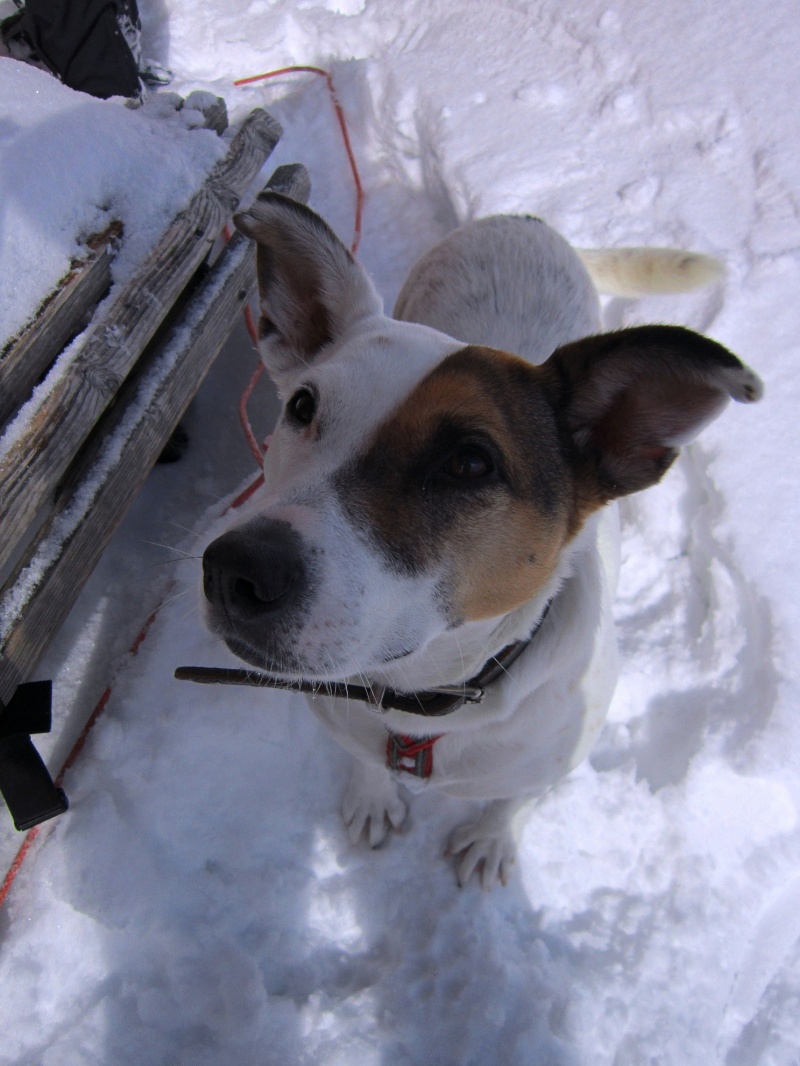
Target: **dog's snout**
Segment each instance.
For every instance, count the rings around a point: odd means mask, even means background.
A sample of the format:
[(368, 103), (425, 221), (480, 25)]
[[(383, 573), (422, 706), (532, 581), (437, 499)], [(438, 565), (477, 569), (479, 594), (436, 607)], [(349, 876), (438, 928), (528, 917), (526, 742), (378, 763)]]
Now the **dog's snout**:
[(257, 519), (223, 535), (209, 545), (203, 556), (204, 594), (211, 604), (222, 609), (231, 622), (252, 622), (295, 606), (306, 589), (307, 577), (300, 537), (287, 522)]

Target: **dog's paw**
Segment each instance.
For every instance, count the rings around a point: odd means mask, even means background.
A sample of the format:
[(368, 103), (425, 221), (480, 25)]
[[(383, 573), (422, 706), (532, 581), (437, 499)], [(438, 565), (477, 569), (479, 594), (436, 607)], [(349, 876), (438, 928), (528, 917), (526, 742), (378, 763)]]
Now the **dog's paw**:
[(356, 844), (364, 836), (370, 847), (377, 848), (386, 840), (391, 830), (400, 830), (405, 822), (408, 811), (407, 805), (402, 799), (394, 782), (385, 772), (375, 773), (356, 769), (352, 775), (342, 805), (342, 813), (351, 843)]
[(487, 826), (483, 818), (457, 827), (450, 837), (445, 855), (455, 857), (457, 878), (460, 887), (465, 887), (473, 875), (477, 875), (484, 890), (489, 891), (500, 882), (503, 886), (507, 885), (511, 870), (516, 858), (516, 844), (509, 827)]

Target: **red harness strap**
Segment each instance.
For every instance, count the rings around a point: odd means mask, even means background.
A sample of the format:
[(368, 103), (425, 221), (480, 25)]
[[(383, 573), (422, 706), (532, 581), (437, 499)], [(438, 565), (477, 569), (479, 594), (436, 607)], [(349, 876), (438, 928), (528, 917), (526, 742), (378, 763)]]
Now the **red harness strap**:
[(441, 735), (422, 738), (405, 735), (390, 733), (387, 739), (387, 765), (390, 769), (403, 771), (422, 778), (430, 778), (433, 768), (433, 745), (440, 739)]

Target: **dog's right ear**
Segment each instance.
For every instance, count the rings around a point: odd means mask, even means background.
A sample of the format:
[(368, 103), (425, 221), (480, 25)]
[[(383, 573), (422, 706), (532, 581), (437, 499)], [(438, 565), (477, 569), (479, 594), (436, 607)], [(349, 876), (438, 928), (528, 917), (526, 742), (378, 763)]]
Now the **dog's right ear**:
[(248, 210), (233, 217), (238, 230), (257, 242), (257, 268), (260, 304), (259, 348), (270, 374), (280, 374), (314, 362), (326, 347), (341, 338), (350, 326), (361, 319), (382, 312), (382, 303), (365, 272), (326, 223), (307, 207), (279, 193), (268, 191), (260, 194)]
[(719, 343), (682, 327), (653, 325), (635, 327), (585, 338), (559, 348), (540, 368), (576, 472), (586, 510), (591, 510), (611, 500), (654, 485), (677, 457), (679, 447), (689, 441), (720, 413), (730, 398), (745, 404), (759, 400), (764, 389), (758, 376)]

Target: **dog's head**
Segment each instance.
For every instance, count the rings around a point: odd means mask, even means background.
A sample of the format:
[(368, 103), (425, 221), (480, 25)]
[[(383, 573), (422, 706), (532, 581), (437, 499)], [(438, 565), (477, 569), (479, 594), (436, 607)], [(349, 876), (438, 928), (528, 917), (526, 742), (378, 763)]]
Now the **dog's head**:
[(326, 224), (309, 209), (272, 192), (261, 196), (235, 224), (257, 242), (261, 352), (284, 406), (265, 459), (266, 492), (255, 505), (258, 512), (210, 544), (203, 557), (209, 624), (238, 656), (277, 675), (327, 680), (380, 672), (388, 664), (410, 661), (438, 635), (512, 612), (551, 585), (563, 553), (590, 514), (610, 500), (658, 482), (683, 443), (720, 412), (730, 396), (749, 401), (759, 397), (759, 379), (724, 348), (692, 332), (672, 327), (647, 327), (587, 338), (559, 349), (539, 367), (510, 354), (463, 343), (423, 326), (388, 319), (366, 274)]

